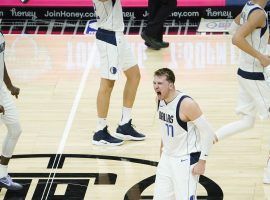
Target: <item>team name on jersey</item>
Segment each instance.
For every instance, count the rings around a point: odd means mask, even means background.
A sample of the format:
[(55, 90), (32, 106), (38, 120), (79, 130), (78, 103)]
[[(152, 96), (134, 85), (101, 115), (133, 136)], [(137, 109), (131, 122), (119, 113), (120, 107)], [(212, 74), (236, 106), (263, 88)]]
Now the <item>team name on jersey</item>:
[(164, 113), (160, 111), (159, 112), (159, 119), (169, 123), (173, 123), (174, 117), (173, 115), (170, 115), (166, 113)]
[(2, 53), (5, 49), (5, 43), (4, 41), (1, 45), (0, 43), (0, 53)]

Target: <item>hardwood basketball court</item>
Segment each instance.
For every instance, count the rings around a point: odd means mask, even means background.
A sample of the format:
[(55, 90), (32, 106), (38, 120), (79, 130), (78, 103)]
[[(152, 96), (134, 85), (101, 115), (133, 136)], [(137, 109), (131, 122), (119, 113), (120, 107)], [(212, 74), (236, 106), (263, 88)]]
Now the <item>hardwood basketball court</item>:
[[(204, 113), (216, 130), (223, 125), (237, 119), (234, 111), (237, 95), (237, 86), (236, 76), (238, 52), (231, 44), (230, 36), (221, 35), (193, 36), (168, 36), (164, 39), (170, 42), (170, 48), (154, 51), (146, 48), (139, 36), (127, 36), (138, 59), (142, 77), (133, 112), (133, 122), (137, 128), (147, 135), (147, 140), (140, 142), (126, 142), (120, 147), (100, 147), (92, 145), (91, 140), (96, 124), (96, 97), (99, 84), (99, 59), (93, 36), (23, 35), (5, 35), (6, 43), (6, 50), (5, 59), (8, 71), (15, 85), (21, 88), (21, 94), (16, 102), (20, 115), (23, 132), (14, 153), (15, 157), (10, 161), (9, 170), (14, 179), (21, 181), (25, 186), (25, 190), (18, 193), (10, 193), (3, 189), (0, 194), (0, 199), (75, 199), (102, 200), (145, 199), (152, 199), (153, 191), (153, 177), (159, 157), (160, 134), (158, 122), (156, 116), (155, 94), (152, 87), (153, 73), (156, 69), (163, 67), (169, 67), (173, 69), (176, 75), (176, 87), (193, 97), (200, 105)], [(253, 129), (227, 139), (215, 145), (207, 163), (207, 170), (205, 176), (215, 182), (223, 191), (225, 200), (270, 200), (270, 186), (262, 183), (263, 171), (267, 157), (270, 138), (269, 129), (269, 121), (258, 121)], [(110, 132), (114, 132), (121, 117), (122, 93), (125, 79), (123, 75), (116, 83), (112, 96), (108, 119)], [(200, 184), (198, 192), (199, 199), (206, 199), (207, 192)], [(6, 131), (4, 126), (1, 127), (2, 141)], [(216, 189), (209, 187), (211, 191)]]

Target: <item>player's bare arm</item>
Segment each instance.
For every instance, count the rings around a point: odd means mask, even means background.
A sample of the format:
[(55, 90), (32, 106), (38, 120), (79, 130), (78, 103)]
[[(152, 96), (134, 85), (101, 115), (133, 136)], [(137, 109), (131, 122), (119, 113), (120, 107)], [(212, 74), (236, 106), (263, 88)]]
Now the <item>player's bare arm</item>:
[(204, 117), (202, 112), (198, 104), (193, 100), (189, 98), (185, 98), (182, 103), (180, 109), (181, 111), (180, 116), (181, 120), (186, 121), (191, 121), (195, 124), (199, 131), (201, 135), (201, 137), (202, 149), (200, 158), (198, 162), (194, 167), (192, 171), (193, 175), (200, 175), (204, 174), (205, 171), (206, 159), (212, 146), (212, 142), (214, 137), (214, 133), (211, 127), (207, 121)]
[(254, 57), (258, 59), (263, 67), (267, 67), (270, 63), (270, 58), (267, 56), (262, 54), (258, 51), (253, 48), (247, 41), (245, 38), (250, 34), (257, 28), (261, 28), (265, 26), (266, 24), (266, 18), (265, 14), (263, 10), (255, 10), (255, 11), (251, 13), (247, 21), (243, 25), (239, 27), (233, 36), (232, 41), (232, 43), (245, 52)]
[(180, 119), (186, 122), (195, 120), (196, 119), (202, 115), (202, 112), (198, 105), (195, 101), (190, 98), (185, 98), (182, 103), (181, 106), (180, 111), (181, 109), (180, 115)]
[(235, 17), (233, 21), (238, 25), (240, 25), (240, 21), (241, 13), (239, 14)]
[(12, 83), (6, 68), (6, 66), (4, 63), (4, 81), (8, 89), (11, 93), (11, 94), (17, 98), (18, 98), (19, 92), (20, 94), (20, 90), (19, 88), (14, 86)]

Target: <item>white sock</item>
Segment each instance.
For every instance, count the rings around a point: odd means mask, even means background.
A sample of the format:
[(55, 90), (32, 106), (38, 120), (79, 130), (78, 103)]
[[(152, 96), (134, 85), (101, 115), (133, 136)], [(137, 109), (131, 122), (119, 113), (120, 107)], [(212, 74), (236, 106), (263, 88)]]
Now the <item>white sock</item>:
[(0, 178), (6, 177), (8, 173), (7, 174), (7, 169), (8, 167), (9, 166), (5, 165), (0, 164)]
[(97, 123), (96, 131), (103, 130), (107, 125), (107, 123), (106, 118), (98, 118)]
[(122, 119), (121, 117), (120, 125), (123, 125), (129, 122), (131, 118), (131, 114), (132, 108), (123, 107), (122, 110)]

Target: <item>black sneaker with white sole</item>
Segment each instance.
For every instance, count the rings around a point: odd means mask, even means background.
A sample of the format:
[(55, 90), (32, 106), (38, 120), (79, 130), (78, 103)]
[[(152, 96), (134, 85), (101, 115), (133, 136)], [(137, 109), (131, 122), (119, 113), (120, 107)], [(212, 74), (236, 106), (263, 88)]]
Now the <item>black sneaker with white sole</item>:
[(94, 133), (93, 137), (92, 144), (102, 146), (117, 146), (123, 144), (123, 140), (121, 140), (110, 135), (108, 131), (108, 126), (107, 126), (102, 130), (98, 131)]
[(145, 135), (136, 131), (134, 128), (134, 127), (131, 122), (133, 121), (131, 119), (129, 122), (123, 125), (119, 125), (114, 136), (122, 140), (131, 140), (140, 141), (145, 139)]

